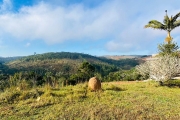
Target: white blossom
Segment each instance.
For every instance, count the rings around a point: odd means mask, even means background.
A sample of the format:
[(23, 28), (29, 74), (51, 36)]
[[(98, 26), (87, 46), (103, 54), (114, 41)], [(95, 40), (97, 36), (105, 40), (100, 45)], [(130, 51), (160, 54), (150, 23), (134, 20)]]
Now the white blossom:
[(172, 78), (173, 77), (175, 77), (180, 71), (180, 61), (178, 57), (173, 57), (169, 55), (164, 55), (166, 56), (161, 56), (155, 57), (158, 59), (152, 59), (154, 60), (147, 61), (144, 63), (140, 65), (136, 66), (137, 71), (142, 75), (143, 75), (143, 76), (148, 74), (151, 80), (152, 79), (153, 79), (157, 81), (161, 81), (163, 82)]

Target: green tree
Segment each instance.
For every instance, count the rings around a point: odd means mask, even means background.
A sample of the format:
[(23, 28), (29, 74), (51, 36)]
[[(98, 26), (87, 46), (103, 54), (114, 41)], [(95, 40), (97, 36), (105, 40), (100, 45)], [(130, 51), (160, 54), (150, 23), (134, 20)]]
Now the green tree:
[(82, 76), (83, 74), (83, 78), (86, 80), (93, 76), (95, 71), (95, 67), (88, 62), (86, 61), (84, 62), (83, 62), (79, 68), (79, 70), (78, 70), (80, 75)]
[(52, 79), (53, 73), (51, 72), (46, 72), (43, 79), (45, 80), (47, 85), (50, 86), (52, 86)]
[(165, 44), (165, 43), (158, 45), (158, 47), (159, 55), (163, 55), (162, 56), (166, 55), (177, 56), (178, 58), (179, 54), (179, 50), (178, 52), (179, 47), (178, 47), (177, 43), (169, 42), (169, 44)]
[(152, 28), (156, 29), (163, 30), (167, 31), (168, 34), (165, 40), (167, 42), (170, 44), (173, 38), (172, 38), (170, 34), (173, 29), (175, 29), (175, 28), (180, 26), (180, 20), (177, 20), (178, 17), (180, 17), (180, 12), (178, 13), (174, 16), (168, 17), (167, 13), (167, 9), (166, 12), (166, 14), (164, 18), (163, 23), (160, 22), (156, 20), (152, 20), (150, 21), (149, 22), (146, 26), (145, 24), (145, 28)]

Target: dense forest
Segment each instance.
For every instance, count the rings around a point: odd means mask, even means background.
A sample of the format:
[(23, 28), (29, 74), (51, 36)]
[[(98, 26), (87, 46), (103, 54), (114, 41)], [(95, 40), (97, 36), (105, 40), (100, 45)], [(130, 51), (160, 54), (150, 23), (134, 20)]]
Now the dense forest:
[(91, 77), (95, 76), (99, 77), (103, 81), (108, 81), (131, 80), (137, 80), (142, 78), (133, 68), (142, 62), (142, 60), (137, 58), (129, 59), (124, 59), (118, 60), (108, 59), (104, 57), (99, 57), (86, 54), (79, 53), (61, 52), (56, 52), (58, 53), (53, 53), (37, 54), (29, 56), (22, 57), (2, 58), (0, 60), (0, 73), (1, 91), (4, 87), (2, 86), (15, 86), (23, 84), (23, 80), (30, 87), (42, 85), (47, 84), (53, 87), (60, 85), (69, 85), (69, 84), (73, 85), (78, 83), (87, 81)]

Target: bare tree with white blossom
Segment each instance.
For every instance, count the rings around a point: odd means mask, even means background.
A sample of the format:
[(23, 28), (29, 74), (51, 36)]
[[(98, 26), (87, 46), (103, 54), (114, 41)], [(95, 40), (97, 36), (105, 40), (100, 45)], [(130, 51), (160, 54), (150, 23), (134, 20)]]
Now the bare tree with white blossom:
[(179, 57), (174, 57), (170, 55), (163, 55), (165, 56), (161, 56), (155, 57), (155, 59), (147, 61), (144, 63), (140, 65), (136, 66), (136, 70), (143, 76), (145, 75), (149, 75), (149, 78), (157, 81), (163, 82), (172, 78), (173, 77), (175, 77), (179, 72), (180, 74), (180, 61)]

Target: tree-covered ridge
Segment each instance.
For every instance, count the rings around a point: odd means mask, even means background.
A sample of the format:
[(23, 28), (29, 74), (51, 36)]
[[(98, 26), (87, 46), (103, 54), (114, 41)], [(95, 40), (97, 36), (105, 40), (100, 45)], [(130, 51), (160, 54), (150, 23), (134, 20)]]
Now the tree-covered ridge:
[[(139, 76), (135, 75), (134, 70), (130, 70), (141, 62), (140, 60), (135, 58), (133, 59), (127, 59), (117, 60), (109, 59), (102, 57), (92, 56), (87, 54), (77, 53), (63, 52), (60, 52), (56, 53), (50, 53), (40, 54), (23, 57), (19, 59), (12, 61), (0, 64), (0, 80), (1, 84), (0, 86), (0, 90), (4, 90), (8, 87), (15, 86), (15, 87), (20, 86), (22, 86), (24, 80), (24, 84), (26, 84), (30, 87), (45, 85), (49, 85), (52, 87), (64, 85), (70, 85), (79, 83), (87, 81), (91, 77), (95, 76), (99, 77), (102, 81), (111, 81), (111, 77), (115, 80), (135, 80), (135, 78), (137, 78), (136, 80), (140, 78)], [(132, 72), (134, 74), (129, 74)]]
[(38, 54), (32, 55), (24, 57), (19, 60), (24, 61), (33, 61), (40, 60), (55, 59), (66, 59), (64, 58), (76, 60), (77, 59), (87, 59), (94, 58), (98, 59), (99, 58), (91, 55), (80, 53), (63, 52), (48, 52), (50, 53)]
[(110, 72), (114, 72), (122, 69), (124, 70), (128, 70), (137, 65), (138, 65), (140, 60), (136, 59), (129, 59), (115, 60), (109, 59), (102, 57), (91, 56), (91, 55), (79, 53), (61, 52), (57, 52), (59, 53), (49, 53), (33, 55), (25, 57), (23, 57), (15, 61), (10, 62), (6, 64), (10, 69), (9, 70), (10, 74), (23, 71), (34, 71), (42, 73), (48, 72), (57, 73), (67, 77), (77, 73), (78, 71), (78, 67), (85, 61), (89, 62), (89, 63), (95, 67), (95, 73), (97, 73), (101, 75), (103, 77), (107, 76)]
[(23, 57), (20, 59), (18, 59), (22, 62), (39, 61), (46, 60), (63, 59), (79, 60), (84, 61), (82, 60), (87, 60), (89, 62), (93, 63), (95, 62), (108, 64), (113, 65), (117, 67), (120, 67), (124, 69), (130, 69), (130, 68), (135, 66), (139, 64), (139, 60), (135, 59), (126, 59), (118, 60), (108, 59), (104, 57), (100, 57), (94, 56), (87, 54), (79, 53), (63, 52), (59, 52), (53, 53), (55, 52), (49, 52), (51, 53), (47, 53), (34, 55)]
[(86, 54), (78, 53), (62, 52), (58, 52), (54, 53), (52, 52), (50, 53), (40, 54), (23, 57), (17, 60), (13, 61), (10, 62), (6, 64), (9, 68), (10, 72), (13, 73), (24, 71), (34, 71), (43, 73), (48, 72), (57, 73), (62, 74), (66, 76), (69, 76), (78, 72), (78, 68), (82, 63), (86, 61), (88, 62), (95, 67), (95, 73), (97, 73), (101, 75), (103, 77), (107, 75), (111, 72), (114, 72), (120, 70), (128, 70), (134, 67), (139, 64), (140, 60), (138, 59), (128, 59), (116, 60), (108, 59), (104, 57), (98, 57)]

